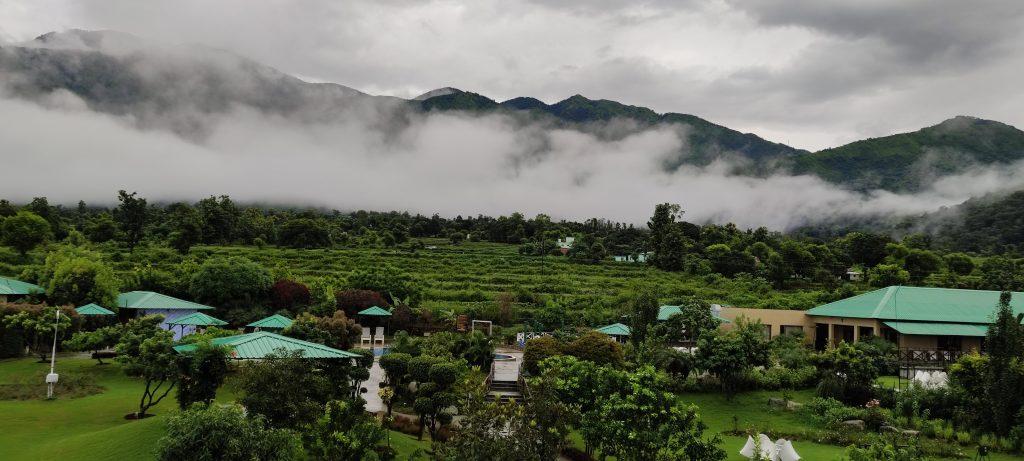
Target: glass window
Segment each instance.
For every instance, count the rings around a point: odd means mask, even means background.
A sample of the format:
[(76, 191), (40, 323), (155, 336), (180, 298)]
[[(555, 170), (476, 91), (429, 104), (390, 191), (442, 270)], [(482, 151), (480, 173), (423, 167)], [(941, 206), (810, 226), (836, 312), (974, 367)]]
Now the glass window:
[(803, 326), (793, 325), (782, 325), (780, 328), (780, 333), (784, 335), (787, 334), (803, 334)]

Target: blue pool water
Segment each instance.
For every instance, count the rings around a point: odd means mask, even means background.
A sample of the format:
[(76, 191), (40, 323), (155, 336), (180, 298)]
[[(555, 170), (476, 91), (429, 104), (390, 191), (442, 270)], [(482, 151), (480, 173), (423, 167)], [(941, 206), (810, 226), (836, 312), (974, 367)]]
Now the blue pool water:
[[(494, 361), (514, 361), (515, 357), (511, 355), (506, 354), (494, 353)], [(386, 354), (390, 351), (390, 347), (373, 347), (373, 353), (374, 357), (378, 357), (382, 356)]]

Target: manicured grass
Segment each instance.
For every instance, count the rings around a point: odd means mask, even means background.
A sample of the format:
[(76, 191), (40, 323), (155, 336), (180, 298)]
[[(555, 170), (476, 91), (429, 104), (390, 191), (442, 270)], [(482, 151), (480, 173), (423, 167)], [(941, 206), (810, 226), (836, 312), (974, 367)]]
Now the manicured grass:
[[(150, 459), (153, 443), (162, 435), (164, 414), (176, 412), (173, 394), (150, 410), (158, 416), (141, 421), (126, 421), (123, 416), (137, 410), (137, 403), (142, 391), (141, 381), (123, 375), (118, 364), (98, 365), (92, 359), (59, 358), (57, 372), (92, 373), (106, 390), (100, 394), (74, 399), (62, 399), (59, 394), (55, 400), (13, 401), (0, 401), (0, 407), (4, 428), (0, 433), (0, 460), (47, 460)], [(13, 378), (48, 369), (49, 363), (36, 363), (34, 358), (0, 361), (0, 382), (14, 382)]]

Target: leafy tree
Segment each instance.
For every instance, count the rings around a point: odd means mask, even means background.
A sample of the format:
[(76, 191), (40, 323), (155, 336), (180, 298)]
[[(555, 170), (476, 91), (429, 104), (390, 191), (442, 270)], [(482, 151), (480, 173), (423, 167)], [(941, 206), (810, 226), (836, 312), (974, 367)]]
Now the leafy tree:
[(738, 390), (743, 376), (756, 366), (765, 366), (769, 365), (770, 350), (760, 322), (751, 322), (740, 316), (736, 321), (735, 327), (726, 333), (713, 330), (706, 331), (698, 341), (698, 349), (695, 359), (698, 368), (705, 370), (718, 378), (723, 389), (730, 400)]
[(555, 460), (569, 432), (569, 423), (572, 419), (573, 409), (557, 399), (555, 376), (549, 375), (530, 380), (531, 398), (521, 405), (514, 402), (500, 402), (488, 397), (486, 386), (478, 385), (473, 388), (463, 408), (465, 416), (461, 421), (452, 439), (443, 446), (445, 459), (454, 460), (490, 459), (494, 461)]
[(199, 461), (289, 461), (302, 458), (302, 447), (297, 435), (289, 430), (268, 428), (265, 419), (259, 416), (249, 418), (239, 406), (228, 406), (195, 404), (190, 409), (168, 418), (166, 435), (157, 442), (156, 454), (160, 461), (176, 461), (184, 459)]
[(187, 353), (179, 355), (177, 363), (179, 371), (177, 400), (182, 410), (190, 408), (193, 403), (200, 402), (208, 405), (212, 403), (216, 396), (216, 391), (223, 383), (229, 370), (226, 357), (230, 350), (227, 346), (216, 346), (208, 339), (195, 343), (195, 349)]
[(889, 238), (875, 234), (859, 232), (853, 232), (846, 235), (843, 242), (849, 255), (854, 263), (862, 265), (865, 267), (873, 267), (879, 264), (887, 255), (886, 248), (886, 244), (890, 242)]
[(12, 315), (3, 316), (2, 320), (5, 327), (9, 329), (20, 330), (25, 340), (24, 346), (28, 346), (31, 351), (40, 357), (40, 362), (46, 361), (51, 350), (49, 340), (53, 339), (55, 327), (58, 337), (62, 337), (73, 326), (72, 316), (77, 316), (73, 309), (62, 308), (58, 323), (57, 316), (58, 307), (36, 306), (28, 306), (27, 308), (20, 310)]
[(214, 257), (206, 260), (192, 277), (189, 287), (189, 291), (198, 301), (221, 307), (244, 307), (248, 308), (266, 298), (268, 291), (272, 284), (272, 279), (269, 271), (262, 266), (244, 257), (233, 256), (231, 257)]
[[(413, 407), (420, 419), (420, 432), (419, 436), (421, 440), (424, 428), (428, 428), (432, 439), (436, 439), (437, 431), (442, 426), (450, 424), (454, 415), (449, 412), (449, 408), (458, 404), (460, 399), (453, 389), (453, 385), (460, 380), (464, 372), (458, 364), (425, 356), (421, 356), (410, 361), (410, 371), (417, 383), (416, 397), (413, 403)], [(429, 363), (428, 373), (424, 376), (420, 370)]]
[(568, 256), (572, 261), (576, 262), (592, 264), (597, 264), (607, 256), (607, 252), (602, 242), (598, 241), (592, 234), (584, 234), (581, 238), (576, 240), (569, 251)]
[(90, 241), (97, 243), (107, 242), (118, 238), (118, 225), (109, 213), (104, 212), (98, 215), (85, 226), (85, 233)]
[(648, 259), (648, 263), (662, 270), (679, 271), (683, 266), (683, 257), (685, 253), (686, 239), (676, 220), (681, 217), (683, 213), (680, 206), (676, 204), (663, 203), (656, 206), (654, 214), (648, 224), (650, 231), (650, 249), (654, 252)]
[(202, 217), (203, 225), (203, 241), (208, 244), (227, 243), (233, 241), (241, 213), (229, 196), (222, 195), (218, 197), (211, 196), (197, 202), (196, 207)]
[(1018, 264), (1012, 258), (1005, 256), (995, 256), (987, 259), (983, 262), (981, 267), (982, 277), (981, 284), (983, 288), (993, 290), (1018, 290), (1024, 286), (1024, 279), (1020, 274)]
[(471, 333), (460, 340), (460, 344), (456, 344), (459, 351), (459, 356), (467, 361), (469, 365), (479, 367), (483, 370), (489, 369), (494, 358), (494, 345), (493, 340), (482, 332), (478, 330)]
[(49, 300), (56, 304), (67, 304), (78, 306), (90, 303), (94, 303), (105, 306), (116, 306), (119, 289), (119, 283), (113, 272), (109, 267), (98, 260), (84, 257), (77, 257), (61, 261), (55, 268), (48, 287)]
[(883, 287), (906, 284), (910, 279), (910, 274), (899, 266), (894, 264), (879, 264), (870, 272), (869, 280), (871, 285), (877, 287)]
[(524, 349), (523, 362), (523, 366), (528, 373), (535, 375), (540, 372), (540, 363), (551, 357), (562, 355), (564, 346), (555, 338), (550, 336), (534, 337), (527, 341)]
[(5, 218), (0, 222), (0, 235), (4, 244), (12, 247), (24, 256), (32, 249), (52, 239), (53, 235), (50, 225), (45, 219), (29, 211), (22, 210), (13, 216)]
[(267, 355), (265, 360), (258, 361), (247, 365), (240, 374), (239, 385), (242, 394), (238, 401), (250, 412), (266, 417), (273, 427), (297, 428), (309, 421), (313, 421), (323, 414), (324, 408), (323, 404), (331, 394), (331, 384), (325, 376), (316, 370), (316, 362), (302, 357), (302, 351), (280, 352)]
[(338, 310), (330, 317), (317, 317), (307, 313), (301, 315), (295, 319), (290, 327), (286, 329), (284, 333), (289, 336), (308, 341), (319, 343), (333, 348), (345, 350), (350, 348), (361, 333), (361, 327), (354, 320), (347, 318), (343, 311)]
[(376, 266), (365, 269), (356, 269), (348, 276), (348, 288), (353, 289), (372, 290), (384, 295), (404, 300), (408, 305), (417, 306), (422, 296), (422, 289), (411, 276), (390, 265), (386, 265)]
[(911, 280), (917, 283), (923, 282), (926, 277), (931, 274), (938, 271), (942, 268), (943, 260), (934, 253), (928, 250), (916, 249), (911, 249), (904, 259), (904, 266), (909, 274)]
[(126, 328), (116, 348), (118, 361), (127, 375), (141, 377), (145, 385), (143, 395), (139, 403), (139, 410), (135, 416), (139, 419), (143, 418), (151, 407), (158, 404), (173, 390), (178, 380), (178, 356), (174, 349), (173, 333), (162, 329), (149, 320)]
[[(82, 331), (76, 332), (69, 340), (62, 342), (63, 346), (69, 350), (76, 351), (97, 351), (114, 347), (119, 342), (122, 332), (122, 324), (99, 327), (92, 331)], [(104, 364), (102, 357), (97, 356), (97, 360), (100, 365)]]
[(143, 198), (137, 197), (137, 192), (133, 192), (129, 194), (124, 190), (119, 190), (118, 195), (119, 205), (115, 212), (114, 217), (119, 224), (124, 235), (130, 252), (133, 252), (134, 248), (142, 239), (145, 233), (145, 227), (147, 220), (147, 201)]
[(360, 461), (366, 459), (366, 455), (372, 452), (377, 443), (384, 437), (385, 431), (364, 410), (364, 403), (362, 398), (350, 401), (334, 400), (327, 402), (324, 414), (307, 427), (303, 434), (303, 438), (307, 456), (312, 460), (335, 461)]
[(634, 292), (630, 305), (630, 312), (629, 317), (631, 340), (635, 343), (641, 343), (646, 339), (648, 331), (656, 323), (659, 310), (658, 300), (656, 293), (648, 289), (640, 289)]
[(876, 361), (865, 351), (845, 342), (839, 344), (816, 355), (814, 360), (822, 376), (818, 389), (819, 396), (835, 398), (848, 404), (861, 405), (872, 397), (872, 388), (880, 372)]
[(661, 460), (669, 461), (708, 460), (726, 460), (726, 452), (719, 447), (721, 440), (716, 436), (709, 439), (702, 438), (706, 427), (699, 417), (696, 406), (683, 403), (673, 394), (664, 390), (664, 384), (653, 369), (647, 367), (629, 375), (630, 387), (635, 391), (618, 394), (613, 394), (602, 403), (598, 410), (599, 418), (605, 422), (605, 438), (601, 444), (602, 454), (614, 456), (622, 461)]
[[(409, 354), (401, 352), (393, 352), (383, 355), (378, 362), (385, 374), (385, 381), (390, 388), (394, 391), (402, 391), (409, 379), (409, 365), (412, 358)], [(387, 407), (387, 416), (391, 416), (393, 401), (389, 399), (385, 402)]]
[(336, 308), (343, 311), (350, 317), (355, 317), (357, 313), (368, 308), (376, 306), (386, 309), (390, 308), (390, 303), (381, 293), (372, 290), (358, 289), (350, 289), (335, 293)]
[(17, 213), (17, 209), (6, 199), (0, 199), (0, 218), (3, 218), (15, 215)]
[(288, 311), (294, 315), (301, 311), (303, 307), (308, 306), (311, 302), (311, 294), (309, 288), (304, 284), (291, 280), (283, 279), (275, 282), (270, 289), (270, 299), (272, 307), (278, 310), (284, 310)]
[(961, 253), (952, 253), (945, 256), (944, 259), (946, 265), (951, 272), (960, 275), (968, 275), (974, 270), (975, 266), (974, 262), (968, 255)]
[(458, 245), (462, 243), (465, 239), (465, 233), (455, 231), (457, 232), (451, 232), (448, 236), (450, 243), (454, 245)]
[(321, 219), (297, 218), (285, 222), (278, 230), (278, 242), (282, 245), (294, 248), (325, 248), (331, 246), (332, 243), (329, 228)]
[(177, 250), (182, 254), (187, 254), (191, 247), (200, 243), (203, 241), (203, 221), (201, 216), (195, 208), (185, 203), (178, 203), (168, 206), (167, 210), (173, 229), (169, 237), (169, 243), (171, 247)]
[(988, 425), (1001, 435), (1007, 435), (1017, 422), (1018, 415), (1024, 406), (1024, 396), (1019, 392), (1024, 386), (1024, 328), (1021, 324), (1021, 317), (1014, 314), (1011, 304), (1012, 292), (1005, 291), (1000, 294), (999, 304), (996, 309), (994, 319), (988, 330), (986, 338), (989, 360), (987, 371), (985, 395), (990, 413)]
[(608, 336), (596, 331), (591, 331), (579, 337), (567, 345), (566, 352), (582, 360), (590, 361), (600, 365), (622, 366), (624, 362), (624, 357), (622, 348), (620, 344), (608, 338)]
[(361, 348), (354, 348), (347, 351), (356, 355), (359, 357), (354, 359), (356, 363), (349, 372), (350, 386), (352, 391), (349, 397), (356, 400), (361, 394), (362, 384), (370, 378), (370, 369), (373, 365), (374, 361), (374, 355), (372, 350)]

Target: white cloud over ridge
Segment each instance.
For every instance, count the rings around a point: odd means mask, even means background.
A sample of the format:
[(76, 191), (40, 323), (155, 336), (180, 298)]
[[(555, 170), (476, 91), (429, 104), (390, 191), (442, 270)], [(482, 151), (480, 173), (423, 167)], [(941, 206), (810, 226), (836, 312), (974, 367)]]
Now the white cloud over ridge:
[(663, 159), (684, 149), (686, 126), (663, 126), (608, 140), (589, 133), (528, 123), (498, 114), (470, 117), (452, 113), (433, 113), (417, 116), (399, 130), (382, 130), (354, 116), (334, 123), (315, 123), (265, 115), (242, 107), (209, 119), (210, 131), (201, 141), (188, 140), (161, 129), (137, 129), (133, 120), (89, 111), (69, 94), (55, 94), (40, 104), (12, 99), (0, 99), (0, 120), (17, 122), (0, 124), (0, 147), (5, 173), (0, 189), (0, 197), (21, 201), (44, 195), (58, 203), (90, 202), (112, 204), (117, 189), (133, 190), (152, 200), (194, 200), (211, 195), (228, 194), (238, 201), (315, 205), (340, 209), (398, 210), (449, 215), (506, 214), (516, 211), (570, 219), (607, 218), (643, 225), (657, 202), (681, 203), (690, 221), (736, 222), (741, 227), (765, 226), (782, 231), (826, 216), (925, 213), (989, 192), (1024, 187), (1024, 164), (998, 169), (979, 169), (937, 180), (930, 189), (911, 195), (880, 191), (857, 195), (810, 176), (745, 177), (728, 174), (733, 165), (721, 160), (706, 167), (685, 166), (670, 174), (659, 168)]

